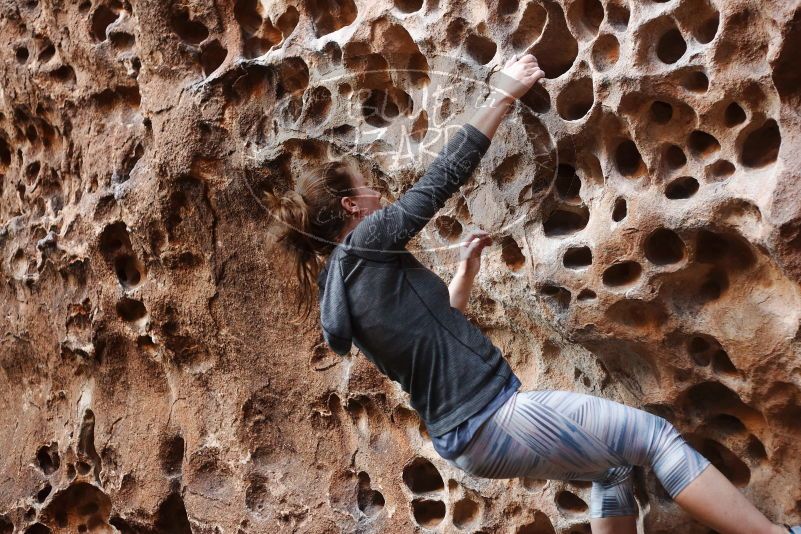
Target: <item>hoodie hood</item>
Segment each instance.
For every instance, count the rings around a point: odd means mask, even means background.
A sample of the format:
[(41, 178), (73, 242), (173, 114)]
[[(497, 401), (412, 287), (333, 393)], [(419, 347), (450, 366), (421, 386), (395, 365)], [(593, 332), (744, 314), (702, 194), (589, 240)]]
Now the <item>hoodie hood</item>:
[(326, 343), (339, 355), (345, 355), (349, 353), (352, 342), (352, 332), (351, 317), (346, 288), (342, 272), (340, 247), (336, 247), (331, 253), (325, 266), (318, 275), (319, 300), (321, 325)]

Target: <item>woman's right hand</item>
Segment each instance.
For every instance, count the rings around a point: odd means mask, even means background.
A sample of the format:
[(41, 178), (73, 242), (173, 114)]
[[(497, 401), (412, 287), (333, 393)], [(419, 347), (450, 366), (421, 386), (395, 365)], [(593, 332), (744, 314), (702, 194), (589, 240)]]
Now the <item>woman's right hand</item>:
[(493, 84), (493, 89), (503, 98), (511, 100), (518, 99), (528, 92), (536, 82), (545, 77), (544, 71), (540, 69), (536, 59), (532, 54), (526, 54), (519, 58), (515, 55), (507, 60), (502, 70), (496, 74), (497, 77)]

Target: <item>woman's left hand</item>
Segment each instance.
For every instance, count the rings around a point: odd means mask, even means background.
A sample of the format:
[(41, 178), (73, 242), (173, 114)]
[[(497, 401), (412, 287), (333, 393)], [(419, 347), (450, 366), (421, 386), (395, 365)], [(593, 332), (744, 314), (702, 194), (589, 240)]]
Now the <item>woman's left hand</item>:
[(482, 230), (475, 230), (461, 243), (460, 254), (459, 272), (464, 275), (474, 277), (478, 273), (481, 263), (481, 253), (486, 246), (492, 243), (492, 238), (488, 233)]

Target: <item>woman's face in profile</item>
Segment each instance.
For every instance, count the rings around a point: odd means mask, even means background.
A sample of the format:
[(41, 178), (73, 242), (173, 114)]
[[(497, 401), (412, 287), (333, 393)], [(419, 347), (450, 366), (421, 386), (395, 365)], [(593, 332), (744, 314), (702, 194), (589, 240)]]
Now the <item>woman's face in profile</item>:
[(357, 172), (352, 176), (353, 188), (348, 197), (359, 208), (361, 217), (365, 217), (377, 210), (381, 208), (381, 193), (375, 189), (371, 188), (367, 180), (361, 172)]

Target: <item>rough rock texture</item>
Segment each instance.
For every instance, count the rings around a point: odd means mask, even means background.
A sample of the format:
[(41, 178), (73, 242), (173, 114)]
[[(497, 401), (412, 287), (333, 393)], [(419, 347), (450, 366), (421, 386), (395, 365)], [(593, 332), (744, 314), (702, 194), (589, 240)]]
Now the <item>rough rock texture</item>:
[[(587, 532), (588, 485), (526, 479), (473, 479), (438, 458), (405, 394), (356, 352), (341, 359), (324, 346), (314, 317), (300, 328), (291, 324), (296, 281), (275, 241), (274, 223), (260, 201), (260, 191), (288, 188), (299, 171), (326, 158), (350, 154), (362, 163), (391, 200), (418, 178), (443, 142), (441, 133), (467, 119), (489, 76), (512, 52), (534, 51), (548, 76), (505, 120), (476, 175), (411, 245), (417, 255), (449, 281), (455, 243), (477, 225), (495, 234), (467, 312), (502, 349), (527, 388), (564, 388), (613, 398), (667, 417), (772, 519), (801, 520), (801, 353), (801, 218), (799, 129), (801, 14), (798, 0), (399, 0), (156, 1), (152, 0), (0, 1), (0, 252), (2, 262), (0, 364), (0, 533), (89, 532), (205, 533), (322, 532)], [(641, 529), (648, 533), (705, 532), (671, 502), (648, 470), (640, 476)]]

